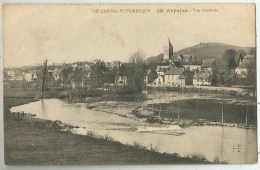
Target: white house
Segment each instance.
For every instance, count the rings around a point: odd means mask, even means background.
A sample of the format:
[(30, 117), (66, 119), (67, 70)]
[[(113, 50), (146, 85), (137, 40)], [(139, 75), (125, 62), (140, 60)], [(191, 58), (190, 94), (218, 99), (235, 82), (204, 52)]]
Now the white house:
[(164, 76), (165, 76), (165, 85), (169, 85), (180, 86), (185, 85), (185, 78), (184, 80), (182, 76), (181, 76), (184, 71), (184, 68), (172, 68), (172, 69), (166, 72)]
[(128, 84), (128, 79), (126, 75), (121, 73), (118, 73), (115, 77), (115, 84), (121, 86), (119, 85), (124, 86)]
[(250, 55), (249, 55), (247, 56), (246, 56), (235, 70), (235, 73), (238, 77), (245, 78), (247, 77), (249, 69), (255, 67), (256, 65), (256, 61), (254, 56)]
[(32, 73), (25, 73), (24, 76), (24, 80), (28, 82), (31, 82), (33, 77)]
[(154, 85), (164, 85), (164, 75), (160, 76), (158, 76), (153, 82)]
[(62, 69), (58, 68), (55, 68), (53, 71), (53, 79), (56, 81), (61, 79), (61, 73)]
[(207, 85), (211, 85), (211, 81), (212, 77), (211, 71), (207, 70), (203, 70), (199, 71), (194, 75), (193, 80), (193, 85), (196, 86)]
[(182, 62), (183, 67), (187, 70), (194, 71), (202, 70), (201, 69), (202, 62), (200, 62), (196, 60), (194, 61)]
[(7, 72), (7, 76), (12, 77), (16, 76), (15, 75), (15, 74), (14, 70), (8, 70)]

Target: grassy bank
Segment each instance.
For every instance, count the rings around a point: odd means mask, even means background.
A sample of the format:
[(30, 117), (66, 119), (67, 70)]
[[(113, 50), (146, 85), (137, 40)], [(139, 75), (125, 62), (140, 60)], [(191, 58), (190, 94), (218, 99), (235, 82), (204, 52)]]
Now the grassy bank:
[(76, 135), (69, 132), (65, 132), (49, 127), (50, 121), (33, 118), (25, 121), (20, 121), (14, 120), (9, 112), (9, 108), (13, 106), (22, 104), (36, 100), (33, 98), (13, 98), (4, 97), (4, 135), (5, 157), (5, 163), (9, 165), (71, 165), (114, 164), (170, 164), (203, 163), (209, 163), (204, 160), (195, 159), (192, 157), (183, 158), (173, 154), (164, 154), (143, 148), (141, 145), (137, 144), (134, 146), (127, 146), (111, 140), (96, 138), (89, 135), (85, 136), (81, 135)]

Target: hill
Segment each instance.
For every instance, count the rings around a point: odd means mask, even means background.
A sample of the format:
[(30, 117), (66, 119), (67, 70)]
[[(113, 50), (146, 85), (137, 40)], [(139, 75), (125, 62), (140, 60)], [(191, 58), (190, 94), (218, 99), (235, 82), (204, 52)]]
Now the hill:
[[(174, 55), (179, 55), (184, 54), (188, 55), (189, 54), (193, 54), (195, 57), (196, 58), (200, 60), (205, 59), (215, 59), (222, 63), (223, 59), (222, 57), (224, 52), (228, 49), (233, 49), (237, 51), (243, 50), (244, 51), (247, 53), (252, 47), (242, 47), (236, 46), (220, 43), (201, 43), (190, 47), (188, 47), (176, 52), (174, 52)], [(148, 62), (152, 61), (154, 62), (163, 60), (163, 54), (159, 54), (159, 55), (151, 57), (150, 56), (147, 60)]]
[(185, 54), (194, 54), (196, 58), (202, 60), (202, 59), (206, 59), (213, 58), (217, 60), (222, 61), (223, 54), (226, 50), (231, 49), (233, 49), (237, 51), (243, 50), (244, 51), (247, 53), (252, 47), (242, 47), (225, 44), (219, 43), (201, 43), (197, 45), (191, 47), (185, 48), (175, 53), (176, 55)]
[(162, 53), (156, 56), (154, 56), (147, 58), (147, 62), (152, 63), (158, 63), (158, 62), (163, 60), (163, 54)]

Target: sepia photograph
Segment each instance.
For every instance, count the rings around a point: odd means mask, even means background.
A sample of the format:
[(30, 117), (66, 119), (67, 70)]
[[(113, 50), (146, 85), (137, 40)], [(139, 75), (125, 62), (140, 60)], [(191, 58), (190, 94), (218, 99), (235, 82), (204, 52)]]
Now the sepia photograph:
[(37, 165), (147, 165), (226, 164), (256, 164), (258, 160), (257, 129), (257, 81), (256, 58), (256, 7), (255, 3), (220, 4), (188, 4), (6, 4), (2, 6), (3, 89), (4, 165), (26, 166)]

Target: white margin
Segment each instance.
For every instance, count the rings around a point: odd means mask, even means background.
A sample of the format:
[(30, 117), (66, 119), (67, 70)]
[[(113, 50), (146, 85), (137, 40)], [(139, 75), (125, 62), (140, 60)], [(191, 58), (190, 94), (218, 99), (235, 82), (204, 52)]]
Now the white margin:
[[(82, 170), (88, 169), (101, 170), (112, 170), (116, 169), (121, 170), (133, 170), (137, 169), (146, 170), (146, 169), (153, 170), (161, 169), (168, 170), (176, 169), (187, 170), (243, 170), (260, 170), (260, 138), (259, 140), (260, 132), (259, 126), (260, 122), (260, 115), (257, 116), (257, 120), (258, 124), (257, 129), (258, 155), (258, 164), (234, 165), (126, 165), (92, 166), (8, 166), (4, 165), (4, 152), (3, 117), (3, 67), (2, 34), (2, 14), (0, 19), (0, 29), (1, 27), (0, 37), (1, 41), (0, 42), (0, 169), (7, 170), (31, 170), (35, 169), (40, 170), (53, 170), (51, 169), (60, 170), (75, 170), (73, 169)], [(0, 4), (11, 3), (27, 3), (32, 4), (36, 3), (47, 4), (96, 4), (125, 3), (256, 3), (256, 34), (257, 36), (259, 32), (260, 14), (260, 1), (254, 0), (0, 0)], [(257, 61), (257, 67), (260, 66), (259, 53), (259, 36), (256, 37)], [(260, 102), (259, 100), (260, 90), (257, 90), (257, 108), (258, 114), (260, 111)], [(257, 68), (257, 80), (260, 80), (260, 72)], [(257, 81), (257, 89), (260, 89), (260, 83)], [(2, 6), (0, 7), (1, 15), (2, 13)]]

